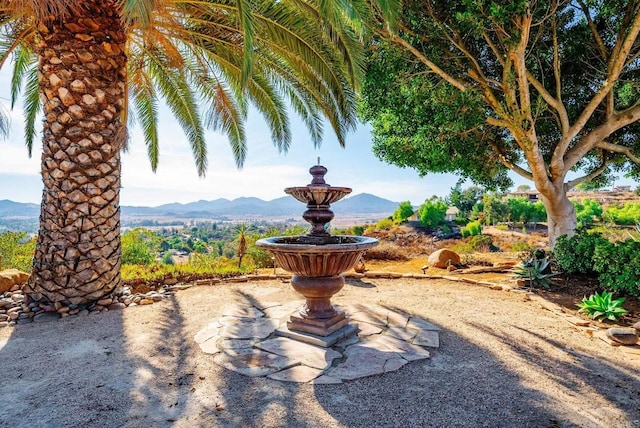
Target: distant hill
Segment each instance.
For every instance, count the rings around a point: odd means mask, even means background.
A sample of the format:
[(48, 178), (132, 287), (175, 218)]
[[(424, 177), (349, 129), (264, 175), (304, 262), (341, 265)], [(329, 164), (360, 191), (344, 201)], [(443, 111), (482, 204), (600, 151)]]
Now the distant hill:
[[(288, 195), (283, 197), (269, 201), (251, 197), (243, 197), (232, 200), (224, 199), (218, 199), (209, 201), (203, 200), (184, 204), (178, 203), (165, 204), (155, 207), (133, 206), (121, 206), (123, 217), (135, 217), (139, 218), (150, 217), (195, 218), (211, 218), (231, 216), (279, 217), (283, 216), (300, 217), (306, 209), (305, 204)], [(360, 214), (380, 214), (389, 215), (397, 208), (398, 203), (369, 194), (358, 194), (344, 199), (333, 204), (331, 208), (337, 215)], [(20, 203), (2, 199), (0, 203), (0, 219), (17, 217), (24, 218), (38, 218), (40, 211), (39, 204)]]
[(22, 203), (16, 202), (9, 200), (0, 200), (0, 218), (22, 218), (39, 217), (40, 211), (40, 205), (31, 203)]
[(371, 194), (363, 193), (350, 197), (346, 198), (332, 205), (332, 210), (337, 214), (368, 214), (370, 213), (391, 214), (398, 208), (399, 202), (394, 202)]

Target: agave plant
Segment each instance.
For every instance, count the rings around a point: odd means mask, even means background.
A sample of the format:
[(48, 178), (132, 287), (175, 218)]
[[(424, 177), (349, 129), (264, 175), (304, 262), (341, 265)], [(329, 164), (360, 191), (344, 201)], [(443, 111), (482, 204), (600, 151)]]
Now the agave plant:
[(616, 321), (621, 316), (628, 312), (622, 306), (626, 298), (622, 297), (617, 299), (612, 298), (613, 293), (603, 292), (601, 295), (597, 293), (588, 297), (583, 297), (582, 302), (576, 306), (580, 307), (579, 312), (585, 312), (594, 319), (608, 319), (612, 321)]
[(552, 277), (558, 274), (555, 273), (551, 273), (549, 268), (550, 260), (547, 258), (540, 258), (532, 257), (516, 265), (511, 271), (517, 278), (529, 281), (530, 287), (543, 288), (548, 289), (550, 286), (556, 284)]

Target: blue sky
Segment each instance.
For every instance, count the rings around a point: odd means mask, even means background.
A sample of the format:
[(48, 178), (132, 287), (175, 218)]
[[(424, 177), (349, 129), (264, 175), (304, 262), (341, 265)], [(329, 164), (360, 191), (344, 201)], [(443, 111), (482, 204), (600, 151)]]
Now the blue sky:
[[(310, 180), (308, 169), (321, 157), (321, 163), (329, 169), (325, 179), (330, 185), (352, 187), (353, 194), (370, 193), (398, 202), (407, 200), (417, 206), (432, 195), (446, 196), (457, 181), (456, 175), (432, 174), (422, 178), (412, 169), (403, 169), (381, 162), (372, 154), (370, 130), (364, 124), (348, 136), (346, 148), (341, 148), (329, 126), (325, 130), (324, 141), (319, 150), (313, 147), (305, 126), (292, 114), (293, 144), (287, 154), (279, 153), (270, 140), (270, 132), (259, 115), (250, 113), (246, 126), (248, 146), (248, 155), (243, 169), (236, 168), (226, 137), (212, 132), (207, 132), (209, 168), (205, 178), (198, 177), (189, 146), (180, 128), (167, 109), (163, 108), (160, 113), (160, 155), (158, 171), (154, 174), (151, 170), (142, 136), (138, 129), (133, 128), (129, 151), (122, 156), (122, 176), (121, 205), (155, 206), (173, 202), (187, 203), (199, 200), (230, 199), (247, 196), (270, 200), (284, 196), (283, 188), (308, 184)], [(8, 140), (0, 140), (0, 199), (37, 203), (41, 200), (40, 160), (41, 146), (39, 139), (34, 146), (33, 158), (29, 158), (23, 140), (23, 120), (21, 108), (17, 106), (11, 113), (12, 131)], [(0, 103), (9, 108), (8, 72), (4, 69), (0, 74)], [(514, 175), (516, 184), (532, 184)], [(633, 184), (621, 181), (617, 184)]]
[[(329, 126), (325, 130), (323, 145), (317, 149), (312, 145), (305, 126), (292, 114), (293, 145), (287, 153), (279, 153), (270, 140), (270, 133), (265, 123), (257, 113), (250, 113), (246, 126), (248, 146), (248, 155), (243, 169), (236, 168), (226, 136), (208, 131), (207, 138), (209, 144), (208, 169), (205, 179), (198, 177), (189, 146), (181, 130), (167, 109), (163, 107), (160, 114), (160, 158), (157, 174), (151, 171), (140, 129), (133, 128), (129, 151), (123, 154), (121, 204), (152, 206), (173, 202), (185, 203), (194, 201), (251, 196), (269, 200), (285, 196), (283, 189), (291, 186), (306, 185), (311, 180), (307, 170), (320, 158), (329, 171), (325, 178), (331, 185), (351, 187), (354, 194), (371, 193), (397, 202), (407, 200), (418, 205), (432, 195), (445, 196), (458, 179), (453, 175), (432, 175), (421, 179), (413, 169), (402, 169), (379, 161), (372, 153), (370, 131), (363, 125), (348, 136), (346, 148), (341, 148)], [(28, 157), (23, 138), (23, 120), (21, 106), (10, 112), (12, 129), (9, 139), (0, 141), (0, 199), (38, 203), (41, 199), (40, 163), (41, 143), (36, 141), (32, 158)], [(0, 103), (9, 108), (8, 77), (7, 69), (0, 73)]]

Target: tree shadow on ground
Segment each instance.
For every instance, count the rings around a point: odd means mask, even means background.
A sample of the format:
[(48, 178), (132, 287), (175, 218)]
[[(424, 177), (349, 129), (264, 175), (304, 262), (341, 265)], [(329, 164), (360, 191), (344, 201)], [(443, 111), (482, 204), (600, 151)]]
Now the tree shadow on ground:
[[(0, 332), (0, 358), (2, 365), (3, 398), (0, 402), (0, 426), (15, 427), (99, 426), (244, 427), (419, 427), (521, 427), (602, 426), (615, 420), (614, 426), (633, 427), (633, 419), (640, 419), (638, 371), (573, 350), (513, 320), (510, 325), (476, 322), (470, 313), (457, 314), (453, 318), (429, 316), (426, 308), (409, 313), (441, 326), (440, 346), (429, 359), (411, 362), (397, 371), (331, 385), (296, 384), (246, 376), (220, 367), (194, 343), (194, 335), (233, 304), (258, 306), (273, 300), (295, 299), (289, 286), (274, 282), (260, 285), (244, 284), (188, 290), (152, 307), (128, 308), (86, 318), (20, 326)], [(368, 304), (380, 298), (361, 299), (355, 286), (343, 303)], [(406, 294), (432, 292), (422, 286), (397, 292)], [(404, 307), (387, 296), (388, 308)], [(543, 352), (542, 344), (551, 345), (554, 352)], [(376, 290), (384, 290), (387, 283), (376, 283)]]
[(347, 279), (345, 283), (345, 285), (353, 286), (363, 288), (373, 288), (377, 287), (373, 283), (359, 279)]
[[(0, 402), (0, 426), (14, 427), (135, 426), (163, 426), (181, 418), (193, 380), (192, 360), (187, 359), (190, 346), (184, 339), (182, 332), (183, 322), (177, 300), (171, 298), (154, 308), (133, 308), (45, 323), (35, 323), (16, 326), (4, 340), (0, 338), (0, 359), (3, 371), (3, 398)], [(124, 322), (124, 316), (135, 316), (135, 311), (153, 311), (153, 317), (134, 326)]]

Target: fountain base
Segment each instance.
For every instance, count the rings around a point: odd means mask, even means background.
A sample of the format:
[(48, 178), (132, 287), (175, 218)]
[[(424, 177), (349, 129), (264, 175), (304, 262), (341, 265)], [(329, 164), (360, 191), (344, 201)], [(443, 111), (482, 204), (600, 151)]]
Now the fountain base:
[(349, 323), (349, 321), (343, 312), (337, 312), (336, 315), (330, 318), (320, 319), (315, 319), (305, 318), (301, 316), (292, 315), (287, 323), (287, 327), (291, 330), (318, 335), (319, 336), (327, 336), (343, 327)]
[(332, 346), (339, 341), (356, 333), (359, 327), (357, 323), (350, 322), (342, 327), (326, 336), (322, 336), (310, 333), (292, 330), (284, 326), (276, 330), (277, 335), (290, 338), (295, 340), (313, 345), (327, 348)]

